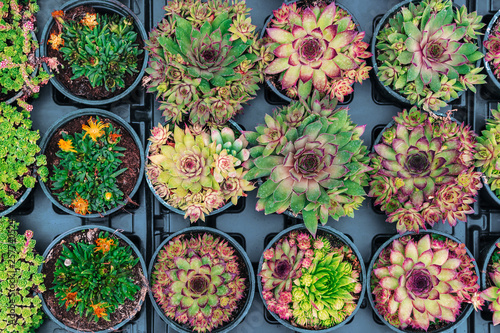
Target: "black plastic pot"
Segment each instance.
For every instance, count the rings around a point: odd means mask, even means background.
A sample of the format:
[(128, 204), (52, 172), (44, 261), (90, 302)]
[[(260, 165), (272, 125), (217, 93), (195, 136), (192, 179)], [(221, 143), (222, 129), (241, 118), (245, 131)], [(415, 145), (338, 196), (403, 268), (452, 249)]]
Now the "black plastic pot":
[[(153, 194), (156, 199), (165, 207), (171, 211), (184, 216), (186, 211), (181, 210), (170, 205), (161, 197), (157, 194), (152, 183), (146, 173), (146, 177), (145, 178), (147, 183), (150, 190)], [(204, 217), (213, 216), (220, 213), (224, 211), (233, 205), (231, 201), (221, 207), (207, 214), (206, 213)], [(241, 133), (244, 131), (237, 123), (230, 119), (228, 122), (229, 125)], [(149, 159), (149, 151), (151, 146), (151, 142), (148, 142), (145, 152), (145, 160)]]
[[(500, 242), (500, 238), (498, 238), (487, 249), (487, 251), (484, 262), (483, 263), (481, 273), (481, 290), (485, 290), (494, 285), (488, 285), (487, 282), (488, 277), (490, 272), (488, 269), (488, 267), (492, 259), (493, 253), (498, 249), (496, 245), (496, 244)], [(483, 311), (491, 314), (491, 310), (488, 308), (489, 302), (485, 302), (487, 303), (483, 306)]]
[[(420, 233), (406, 233), (402, 235), (395, 235), (388, 240), (376, 251), (371, 260), (367, 272), (367, 294), (371, 306), (378, 319), (394, 332), (402, 333), (411, 332), (425, 332), (422, 330), (411, 330), (413, 329), (403, 330), (395, 327), (388, 323), (384, 318), (375, 308), (375, 304), (371, 290), (371, 276), (373, 267), (378, 259), (381, 252), (395, 240), (407, 235), (416, 235), (437, 234), (448, 238), (460, 244), (463, 243), (458, 239), (445, 233), (437, 231), (420, 231)], [(465, 308), (462, 311), (455, 322), (449, 324), (443, 328), (429, 332), (435, 333), (442, 332), (451, 332), (465, 322), (473, 310), (472, 304), (466, 304)], [(466, 247), (467, 254), (474, 263), (476, 275), (479, 277), (479, 271), (478, 266), (468, 248)]]
[[(105, 12), (133, 18), (135, 30), (143, 41), (147, 41), (148, 37), (145, 29), (139, 18), (126, 6), (115, 0), (71, 0), (63, 5), (60, 9), (66, 11), (72, 8), (80, 6), (90, 6), (96, 9), (97, 12)], [(148, 52), (143, 49), (144, 55), (143, 63), (138, 75), (134, 82), (124, 91), (118, 95), (107, 99), (99, 100), (91, 100), (75, 95), (67, 89), (64, 85), (59, 82), (55, 76), (50, 79), (55, 88), (68, 98), (78, 103), (95, 106), (109, 104), (118, 101), (131, 93), (140, 83), (148, 62)], [(47, 56), (47, 42), (49, 38), (49, 34), (55, 22), (54, 18), (50, 17), (46, 24), (42, 33), (40, 48), (42, 57)], [(43, 64), (45, 70), (50, 73), (50, 71), (46, 64)]]
[[(100, 230), (105, 231), (117, 236), (128, 244), (139, 259), (139, 263), (142, 269), (142, 272), (147, 282), (148, 277), (145, 262), (139, 250), (132, 242), (132, 241), (120, 232), (114, 229), (102, 226), (91, 225), (90, 225), (73, 228), (61, 234), (52, 241), (43, 254), (44, 262), (52, 249), (55, 246), (64, 238), (69, 235), (84, 230), (92, 229), (96, 228)], [(88, 331), (82, 331), (74, 329), (65, 325), (56, 318), (49, 309), (44, 298), (43, 293), (38, 293), (39, 296), (42, 302), (43, 309), (49, 318), (59, 326), (67, 331), (74, 333), (88, 333)], [(133, 318), (129, 318), (114, 326), (105, 330), (101, 330), (93, 333), (105, 333), (114, 332), (129, 322)], [(43, 268), (43, 264), (39, 267), (38, 272), (41, 273)], [(139, 307), (141, 307), (145, 300), (145, 296), (144, 299), (140, 301)], [(139, 312), (140, 308), (136, 311)]]
[[(269, 311), (276, 321), (294, 332), (305, 333), (318, 332), (323, 333), (332, 331), (342, 327), (351, 320), (359, 309), (364, 298), (366, 287), (366, 274), (364, 261), (360, 253), (355, 245), (346, 235), (335, 229), (328, 226), (324, 226), (318, 225), (317, 235), (328, 234), (333, 236), (343, 243), (351, 248), (358, 259), (361, 267), (360, 278), (360, 283), (362, 284), (362, 288), (356, 308), (352, 313), (339, 324), (326, 329), (314, 330), (306, 329), (294, 326), (288, 321), (281, 319), (276, 313)], [(264, 252), (270, 248), (284, 236), (294, 230), (302, 230), (308, 233), (307, 229), (304, 224), (297, 224), (282, 231), (271, 240), (264, 250)], [(267, 304), (263, 297), (262, 292), (263, 291), (261, 279), (259, 275), (263, 264), (264, 258), (262, 253), (259, 261), (257, 279), (258, 290), (262, 300), (267, 310)]]
[[(414, 105), (410, 101), (394, 90), (389, 86), (384, 85), (380, 80), (378, 76), (379, 70), (377, 59), (377, 50), (376, 46), (377, 42), (377, 37), (381, 29), (388, 23), (389, 19), (395, 15), (400, 9), (402, 7), (407, 5), (411, 2), (419, 3), (423, 0), (406, 0), (399, 3), (386, 12), (385, 14), (379, 21), (375, 28), (370, 46), (372, 55), (371, 59), (372, 63), (374, 81), (379, 90), (385, 98), (391, 100), (397, 105), (403, 108), (410, 107)], [(452, 101), (453, 101), (461, 97), (465, 90), (458, 92), (458, 98), (445, 101), (448, 105)], [(458, 8), (457, 4), (453, 4), (454, 8)], [(478, 61), (477, 66), (480, 62)]]
[[(500, 83), (499, 81), (493, 72), (492, 67), (491, 69), (490, 63), (483, 58), (484, 66), (486, 70), (487, 76), (487, 84), (483, 86), (488, 90), (494, 95), (498, 96), (500, 93)], [(492, 18), (489, 23), (484, 34), (484, 41), (488, 40), (492, 30), (496, 24), (499, 16), (500, 16), (500, 11), (499, 9)], [(481, 44), (481, 51), (485, 54), (487, 53), (487, 49), (484, 46), (484, 44)]]
[[(144, 172), (144, 153), (140, 138), (130, 125), (120, 117), (110, 112), (94, 108), (86, 108), (69, 113), (64, 117), (59, 120), (50, 127), (45, 134), (40, 144), (42, 154), (44, 154), (50, 140), (55, 133), (61, 126), (74, 119), (84, 116), (99, 116), (104, 118), (108, 118), (118, 123), (126, 129), (132, 137), (140, 152), (141, 164), (137, 181), (132, 191), (129, 195), (131, 198), (136, 193), (140, 186)], [(42, 189), (45, 194), (53, 204), (63, 211), (74, 216), (89, 218), (97, 218), (109, 215), (121, 209), (123, 205), (118, 206), (112, 209), (108, 210), (101, 214), (96, 213), (84, 215), (78, 214), (63, 205), (53, 196), (51, 191), (44, 182), (40, 181)]]
[[(249, 283), (249, 287), (245, 304), (234, 320), (222, 326), (211, 331), (211, 333), (227, 333), (236, 328), (239, 323), (245, 318), (249, 311), (253, 301), (255, 290), (255, 284), (253, 267), (248, 256), (243, 248), (230, 236), (224, 232), (213, 228), (205, 227), (190, 227), (181, 230), (171, 235), (160, 244), (154, 253), (150, 262), (148, 271), (150, 278), (152, 275), (157, 256), (161, 249), (172, 239), (182, 234), (191, 234), (210, 233), (226, 240), (237, 252), (239, 257), (244, 261), (246, 270), (245, 274), (248, 278)], [(158, 306), (150, 287), (149, 292), (150, 299), (156, 312), (164, 322), (165, 322), (172, 328), (179, 332), (184, 332), (189, 333), (194, 332), (189, 327), (180, 324), (165, 316), (164, 311)], [(149, 285), (152, 285), (151, 280)]]
[[(273, 85), (271, 81), (267, 79), (265, 82), (268, 88), (282, 100), (286, 103), (292, 102), (292, 99), (283, 93), (274, 85)], [(274, 15), (271, 14), (265, 21), (263, 28), (260, 33), (258, 38), (262, 39), (265, 36), (267, 27), (272, 19), (274, 19)], [(344, 6), (336, 1), (336, 6), (346, 11), (350, 15), (352, 20), (358, 28), (360, 26), (358, 22), (349, 10)], [(287, 0), (283, 2), (287, 4), (303, 1), (301, 0)], [(345, 96), (346, 101), (343, 103), (338, 104), (348, 104), (347, 101), (351, 99), (352, 94)], [(274, 102), (270, 104), (282, 104), (278, 103)], [(330, 0), (327, 2), (331, 2), (334, 0)], [(314, 92), (314, 87), (313, 90)]]

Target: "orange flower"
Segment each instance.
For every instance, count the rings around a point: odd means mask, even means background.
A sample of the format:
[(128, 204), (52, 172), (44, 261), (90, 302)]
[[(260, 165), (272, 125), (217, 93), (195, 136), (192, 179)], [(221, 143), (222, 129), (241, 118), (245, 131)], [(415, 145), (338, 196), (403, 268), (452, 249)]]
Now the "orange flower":
[(60, 10), (52, 12), (52, 17), (60, 23), (62, 24), (64, 22), (63, 15), (64, 17), (64, 12), (65, 11)]
[(77, 192), (77, 198), (73, 200), (70, 206), (70, 208), (74, 208), (74, 211), (78, 214), (85, 215), (89, 212), (88, 209), (88, 201), (80, 197), (80, 196)]
[(115, 244), (113, 239), (103, 238), (98, 238), (96, 241), (96, 245), (98, 246), (94, 249), (94, 253), (95, 252), (102, 250), (103, 254), (104, 254), (110, 251), (112, 245), (113, 247)]
[(93, 121), (92, 116), (88, 121), (89, 126), (85, 125), (82, 125), (82, 129), (86, 132), (83, 138), (85, 138), (88, 134), (94, 142), (97, 141), (97, 137), (98, 138), (105, 134), (104, 133), (103, 129), (109, 126), (109, 124), (105, 124), (100, 121), (96, 122)]
[(70, 139), (66, 141), (62, 139), (60, 139), (58, 143), (59, 148), (64, 151), (67, 152), (73, 152), (77, 153), (77, 152), (72, 145), (72, 140)]
[(111, 144), (116, 143), (117, 139), (123, 135), (119, 134), (111, 133), (110, 135), (109, 133), (108, 142)]
[(51, 47), (55, 50), (59, 50), (61, 46), (64, 46), (64, 39), (60, 36), (62, 36), (62, 33), (58, 35), (54, 34), (56, 33), (51, 33), (48, 43), (52, 44)]
[(61, 300), (66, 300), (65, 305), (66, 309), (69, 306), (75, 305), (76, 303), (81, 301), (81, 299), (77, 299), (77, 292), (74, 292), (70, 293), (68, 289), (68, 292), (66, 292), (66, 296)]
[(85, 17), (79, 22), (89, 27), (92, 31), (94, 27), (98, 25), (98, 22), (96, 22), (96, 14), (92, 14), (86, 13)]
[(106, 303), (102, 303), (94, 304), (93, 303), (89, 306), (93, 308), (94, 312), (95, 315), (99, 318), (106, 317), (107, 315), (106, 311), (105, 313), (105, 308), (109, 307), (104, 304)]

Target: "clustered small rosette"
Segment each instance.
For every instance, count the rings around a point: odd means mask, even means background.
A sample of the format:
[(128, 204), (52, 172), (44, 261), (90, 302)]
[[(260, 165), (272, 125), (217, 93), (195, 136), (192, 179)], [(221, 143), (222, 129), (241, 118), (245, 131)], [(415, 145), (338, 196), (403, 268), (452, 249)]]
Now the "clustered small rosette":
[(383, 132), (382, 142), (374, 146), (374, 153), (370, 154), (372, 171), (372, 179), (368, 195), (375, 198), (375, 205), (381, 205), (380, 209), (388, 214), (387, 222), (392, 223), (396, 222), (398, 232), (414, 231), (418, 232), (420, 228), (426, 229), (426, 224), (433, 225), (441, 220), (455, 226), (458, 220), (466, 222), (466, 215), (474, 212), (472, 205), (475, 201), (474, 197), (482, 186), (480, 172), (474, 171), (474, 160), (476, 136), (469, 126), (459, 125), (448, 117), (432, 117), (413, 107), (409, 112), (405, 110), (394, 117), (395, 124)]
[(476, 160), (475, 165), (481, 168), (481, 172), (485, 175), (487, 183), (488, 183), (492, 191), (500, 198), (500, 103), (496, 109), (491, 109), (492, 118), (487, 119), (486, 130), (481, 131), (481, 136), (477, 137), (477, 142), (475, 158)]
[(245, 192), (253, 190), (254, 186), (244, 178), (247, 172), (241, 164), (249, 159), (250, 154), (246, 147), (248, 143), (243, 135), (237, 138), (234, 131), (229, 127), (225, 127), (220, 130), (214, 128), (210, 129), (200, 126), (187, 126), (183, 129), (177, 125), (170, 124), (163, 126), (159, 124), (151, 131), (149, 155), (150, 163), (146, 166), (147, 176), (152, 184), (156, 193), (171, 206), (185, 211), (185, 217), (189, 217), (192, 222), (205, 219), (205, 215), (221, 207), (229, 201), (236, 205), (239, 196), (246, 196)]
[(327, 97), (319, 99), (319, 93), (315, 92), (307, 102), (294, 102), (288, 106), (275, 111), (273, 116), (266, 115), (265, 125), (256, 127), (256, 132), (246, 132), (245, 137), (254, 147), (250, 148), (251, 159), (246, 164), (249, 168), (246, 179), (266, 178), (265, 182), (261, 185), (257, 194), (258, 200), (256, 208), (259, 211), (265, 210), (265, 214), (282, 213), (288, 209), (295, 215), (302, 214), (307, 229), (315, 235), (319, 219), (323, 225), (327, 223), (329, 216), (337, 220), (343, 216), (353, 217), (354, 211), (362, 204), (365, 193), (362, 187), (368, 185), (368, 165), (367, 149), (360, 137), (364, 131), (365, 126), (357, 126), (351, 121), (345, 108), (336, 108), (338, 100)]
[(496, 243), (496, 248), (492, 256), (490, 263), (488, 267), (486, 283), (490, 285), (490, 287), (482, 291), (480, 296), (486, 301), (490, 302), (488, 308), (493, 314), (493, 325), (497, 325), (500, 324), (500, 243)]
[(366, 32), (358, 32), (351, 16), (333, 2), (327, 5), (326, 1), (318, 1), (314, 7), (301, 8), (295, 3), (282, 5), (280, 9), (273, 11), (274, 17), (266, 31), (265, 41), (271, 48), (275, 57), (274, 61), (267, 66), (265, 73), (269, 75), (278, 75), (282, 90), (292, 98), (308, 98), (315, 90), (326, 93), (343, 101), (345, 96), (353, 93), (352, 84), (356, 81), (361, 82), (368, 78), (368, 73), (371, 67), (366, 66), (365, 59), (370, 57), (371, 53), (367, 51), (368, 44), (362, 41)]
[(259, 274), (262, 284), (262, 295), (269, 311), (276, 313), (281, 319), (289, 321), (295, 326), (314, 330), (328, 328), (338, 324), (345, 320), (356, 308), (362, 288), (360, 277), (361, 270), (359, 260), (349, 247), (345, 245), (334, 247), (331, 242), (329, 236), (319, 236), (314, 238), (308, 233), (304, 232), (292, 231), (277, 242), (264, 252), (262, 268)]
[(215, 125), (222, 125), (242, 109), (242, 104), (250, 100), (259, 88), (257, 84), (262, 81), (264, 64), (272, 57), (257, 39), (245, 2), (236, 0), (210, 0), (206, 2), (195, 0), (172, 0), (165, 6), (166, 16), (150, 34), (150, 39), (146, 43), (151, 59), (146, 72), (150, 75), (144, 80), (149, 92), (155, 92), (160, 102), (160, 107), (167, 121), (182, 122), (188, 119), (192, 123)]
[(483, 43), (483, 44), (487, 51), (485, 56), (485, 60), (489, 63), (493, 72), (497, 79), (500, 79), (500, 26), (498, 21), (491, 30), (489, 35), (487, 39)]
[(247, 279), (244, 274), (245, 267), (240, 265), (234, 248), (225, 240), (207, 233), (196, 236), (183, 234), (170, 240), (159, 253), (152, 275), (152, 291), (155, 298), (167, 317), (172, 319), (181, 324), (189, 325), (194, 332), (209, 332), (230, 321), (241, 306), (239, 302), (247, 295)]
[(480, 74), (482, 67), (476, 67), (475, 62), (482, 58), (483, 54), (478, 50), (477, 39), (480, 30), (484, 25), (481, 21), (482, 16), (477, 16), (476, 12), (468, 13), (465, 5), (454, 12), (452, 1), (448, 0), (429, 0), (415, 4), (411, 2), (388, 20), (377, 36), (377, 52), (376, 56), (379, 67), (378, 77), (383, 84), (390, 87), (407, 99), (413, 104), (427, 111), (435, 111), (442, 107), (447, 105), (446, 101), (457, 98), (459, 92), (469, 89), (476, 93), (475, 84), (484, 84), (486, 75)]
[(430, 234), (420, 237), (416, 235), (404, 236), (395, 240), (381, 252), (373, 267), (370, 283), (376, 310), (390, 324), (400, 329), (413, 328), (427, 331), (431, 326), (441, 322), (450, 323), (454, 322), (463, 309), (463, 303), (470, 303), (479, 308), (482, 302), (478, 294), (479, 286), (477, 282), (478, 278), (472, 258), (468, 255), (464, 244), (460, 244), (443, 236)]

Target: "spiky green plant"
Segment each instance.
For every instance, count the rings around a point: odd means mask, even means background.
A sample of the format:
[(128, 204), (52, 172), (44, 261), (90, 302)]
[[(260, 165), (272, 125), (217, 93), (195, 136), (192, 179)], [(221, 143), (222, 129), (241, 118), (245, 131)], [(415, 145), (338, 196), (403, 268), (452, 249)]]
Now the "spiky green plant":
[(41, 308), (42, 308), (41, 299), (34, 294), (34, 292), (45, 292), (45, 287), (43, 283), (44, 275), (37, 272), (39, 267), (43, 262), (43, 257), (34, 252), (35, 242), (32, 231), (28, 230), (22, 235), (18, 234), (18, 229), (19, 223), (6, 217), (1, 217), (0, 222), (0, 304), (1, 309), (0, 314), (0, 331), (8, 333), (31, 333), (42, 324), (43, 320)]
[(415, 105), (427, 111), (435, 111), (446, 105), (446, 101), (459, 97), (457, 93), (468, 89), (476, 93), (475, 84), (483, 84), (486, 76), (478, 73), (483, 69), (475, 67), (475, 62), (482, 58), (483, 54), (478, 50), (477, 41), (478, 31), (484, 24), (480, 23), (480, 17), (474, 13), (468, 14), (465, 6), (454, 11), (451, 0), (430, 0), (417, 3), (409, 2), (408, 7), (403, 6), (383, 27), (377, 36), (377, 52), (376, 56), (379, 67), (378, 77), (384, 85), (389, 85), (394, 90)]
[(473, 263), (474, 259), (468, 256), (464, 244), (459, 244), (443, 236), (430, 234), (420, 237), (414, 235), (404, 236), (395, 240), (380, 253), (378, 260), (374, 264), (370, 282), (376, 309), (391, 325), (401, 329), (410, 328), (423, 330), (427, 331), (432, 325), (443, 323), (453, 323), (461, 312), (463, 303), (473, 303), (479, 289), (478, 278)]
[(367, 185), (369, 167), (366, 147), (360, 137), (364, 131), (364, 126), (357, 126), (351, 121), (346, 109), (336, 109), (337, 100), (326, 97), (321, 99), (316, 91), (307, 102), (294, 102), (288, 106), (276, 111), (273, 116), (266, 116), (266, 126), (257, 126), (255, 132), (246, 132), (245, 137), (253, 146), (250, 151), (252, 159), (247, 164), (250, 169), (246, 176), (249, 180), (262, 177), (267, 179), (260, 187), (257, 195), (259, 199), (256, 207), (259, 211), (264, 210), (266, 214), (281, 213), (288, 209), (296, 215), (301, 214), (309, 231), (314, 235), (317, 229), (318, 219), (325, 225), (329, 216), (337, 220), (344, 215), (353, 216), (353, 211), (359, 207), (365, 194), (363, 186)]
[(152, 275), (152, 290), (156, 300), (163, 310), (166, 316), (179, 323), (189, 325), (193, 331), (202, 332), (209, 332), (221, 326), (232, 318), (238, 310), (240, 301), (245, 297), (247, 288), (245, 273), (245, 267), (240, 265), (234, 248), (221, 238), (208, 233), (201, 233), (197, 235), (183, 234), (172, 239), (159, 253)]
[(166, 16), (151, 33), (146, 46), (152, 58), (146, 71), (150, 76), (144, 80), (149, 92), (155, 92), (160, 102), (160, 107), (167, 121), (182, 122), (188, 119), (193, 124), (223, 125), (238, 112), (242, 111), (242, 104), (250, 100), (258, 88), (257, 83), (263, 79), (261, 72), (266, 61), (270, 56), (268, 51), (257, 39), (244, 1), (232, 0), (233, 1), (211, 0), (205, 2), (189, 0), (185, 1), (168, 1), (166, 8)]
[(381, 205), (381, 209), (388, 214), (387, 222), (396, 223), (398, 232), (417, 231), (421, 228), (426, 228), (426, 223), (432, 226), (441, 220), (455, 226), (458, 220), (465, 221), (466, 215), (474, 212), (471, 204), (475, 201), (474, 197), (482, 186), (480, 179), (481, 173), (474, 171), (475, 135), (469, 126), (459, 125), (448, 117), (435, 118), (421, 112), (414, 106), (409, 112), (405, 110), (394, 117), (395, 124), (384, 131), (381, 143), (374, 145), (374, 153), (371, 154), (372, 178), (368, 195), (375, 198), (375, 205)]
[(326, 1), (318, 1), (315, 5), (304, 8), (298, 8), (296, 3), (282, 5), (280, 9), (274, 11), (275, 18), (266, 30), (265, 38), (270, 40), (272, 50), (276, 58), (265, 70), (266, 74), (271, 75), (280, 74), (279, 79), (282, 88), (291, 97), (308, 98), (315, 90), (327, 93), (343, 102), (345, 96), (353, 92), (351, 85), (356, 81), (361, 82), (368, 77), (368, 73), (371, 67), (365, 65), (365, 58), (369, 58), (372, 54), (366, 51), (368, 44), (362, 41), (366, 32), (358, 32), (350, 15), (344, 10), (337, 6), (333, 0), (328, 6)]
[(491, 258), (491, 271), (487, 272), (491, 281), (491, 286), (481, 292), (481, 298), (486, 301), (490, 302), (488, 308), (493, 314), (493, 326), (500, 324), (500, 249), (500, 243), (496, 243), (497, 250), (496, 248)]

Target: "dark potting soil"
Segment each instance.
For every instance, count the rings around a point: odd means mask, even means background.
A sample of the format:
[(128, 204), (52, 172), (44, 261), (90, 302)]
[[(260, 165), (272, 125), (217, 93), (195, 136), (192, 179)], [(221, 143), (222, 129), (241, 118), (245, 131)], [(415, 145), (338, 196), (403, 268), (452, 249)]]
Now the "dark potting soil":
[[(124, 194), (123, 200), (127, 201), (131, 192), (134, 188), (139, 176), (141, 161), (139, 149), (130, 133), (122, 126), (110, 119), (102, 117), (98, 117), (100, 121), (112, 124), (115, 129), (119, 129), (122, 136), (118, 145), (127, 149), (123, 152), (124, 156), (120, 157), (121, 162), (120, 168), (126, 168), (128, 169), (117, 177), (117, 183), (118, 187)], [(47, 164), (49, 167), (49, 178), (54, 174), (52, 166), (58, 166), (61, 159), (55, 155), (59, 150), (58, 141), (62, 138), (62, 132), (73, 134), (77, 132), (82, 132), (82, 125), (87, 124), (88, 120), (91, 116), (83, 116), (73, 119), (59, 128), (56, 131), (48, 143), (45, 153), (47, 160)], [(53, 182), (49, 179), (46, 186), (51, 190)], [(59, 191), (52, 191), (53, 197), (58, 200), (54, 194)], [(95, 121), (96, 117), (92, 116)]]
[[(27, 189), (23, 184), (22, 186), (18, 191), (14, 191), (8, 187), (5, 187), (4, 189), (7, 195), (13, 195), (17, 202), (19, 200), (26, 191)], [(24, 177), (33, 175), (32, 168), (33, 167), (28, 167), (28, 172), (22, 176), (17, 178), (18, 182), (19, 180), (22, 185), (22, 180)], [(12, 207), (13, 206), (8, 206), (4, 205), (2, 201), (0, 201), (0, 212), (2, 212)]]
[[(57, 50), (55, 50), (45, 41), (47, 44), (47, 52), (49, 57), (56, 57), (62, 66), (59, 67), (59, 73), (55, 72), (53, 73), (56, 79), (67, 89), (76, 96), (80, 96), (89, 100), (101, 100), (111, 98), (120, 94), (133, 84), (140, 73), (144, 59), (144, 52), (138, 55), (137, 72), (132, 75), (127, 73), (124, 77), (125, 88), (118, 88), (113, 92), (107, 91), (104, 86), (97, 86), (94, 88), (86, 76), (82, 76), (76, 79), (71, 79), (74, 75), (70, 65), (63, 57), (63, 54)], [(92, 7), (86, 6), (79, 6), (66, 11), (64, 18), (78, 21), (84, 17), (86, 13), (94, 13), (105, 14), (105, 12), (97, 8), (97, 10)], [(139, 49), (143, 49), (144, 43), (140, 35), (139, 31), (135, 30), (137, 37), (135, 43)], [(58, 24), (54, 24), (48, 36), (53, 33), (59, 33)]]
[[(118, 307), (115, 312), (109, 314), (110, 321), (106, 321), (102, 318), (95, 322), (92, 317), (80, 317), (73, 307), (68, 312), (65, 307), (59, 305), (59, 300), (55, 295), (53, 288), (55, 265), (63, 250), (63, 244), (71, 250), (73, 247), (69, 244), (73, 243), (84, 242), (89, 244), (95, 242), (99, 236), (100, 229), (86, 229), (69, 235), (56, 245), (52, 249), (48, 254), (41, 272), (45, 275), (44, 283), (47, 289), (43, 294), (44, 299), (52, 314), (61, 322), (65, 325), (74, 329), (91, 332), (100, 330), (104, 330), (117, 325), (127, 319), (134, 317), (139, 310), (146, 296), (148, 288), (148, 283), (142, 271), (140, 261), (135, 265), (131, 277), (135, 284), (142, 288), (136, 293), (133, 301), (126, 299), (124, 303)], [(118, 242), (120, 246), (129, 246), (124, 240), (118, 237), (114, 237)], [(137, 257), (134, 251), (132, 256)]]

